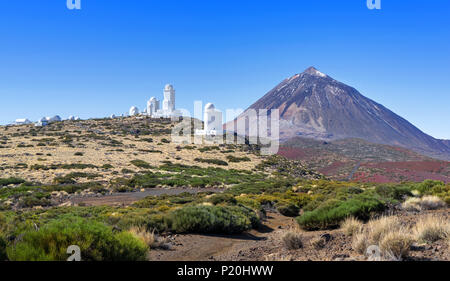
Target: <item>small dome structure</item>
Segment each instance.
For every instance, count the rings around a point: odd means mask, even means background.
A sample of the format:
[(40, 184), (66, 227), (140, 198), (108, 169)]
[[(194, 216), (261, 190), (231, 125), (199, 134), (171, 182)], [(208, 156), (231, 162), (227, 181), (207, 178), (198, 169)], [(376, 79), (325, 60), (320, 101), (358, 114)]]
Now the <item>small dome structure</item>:
[(205, 106), (205, 111), (208, 111), (215, 110), (215, 107), (213, 103), (207, 103)]
[(173, 86), (170, 84), (166, 84), (165, 87), (165, 91), (169, 91), (173, 90)]
[(132, 106), (129, 111), (129, 115), (132, 116), (134, 116), (139, 114), (139, 110), (138, 109), (136, 106)]

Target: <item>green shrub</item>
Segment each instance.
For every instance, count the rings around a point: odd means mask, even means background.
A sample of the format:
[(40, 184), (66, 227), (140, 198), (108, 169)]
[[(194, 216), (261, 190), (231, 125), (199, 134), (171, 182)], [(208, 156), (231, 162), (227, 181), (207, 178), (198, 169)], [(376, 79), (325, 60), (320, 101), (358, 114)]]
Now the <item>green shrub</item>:
[(217, 205), (223, 203), (235, 205), (237, 202), (237, 201), (233, 195), (229, 194), (215, 194), (210, 197), (208, 201), (215, 205)]
[(432, 192), (435, 187), (440, 186), (444, 186), (444, 184), (442, 181), (426, 180), (419, 184), (419, 185), (417, 188), (417, 189), (421, 194), (422, 195), (434, 195), (433, 192)]
[(198, 151), (202, 152), (206, 152), (214, 150), (220, 150), (220, 147), (216, 146), (204, 146), (206, 147), (199, 148)]
[(4, 179), (0, 178), (0, 186), (6, 186), (12, 184), (16, 184), (14, 185), (25, 183), (25, 180), (18, 178), (6, 178)]
[(0, 263), (1, 261), (5, 261), (7, 260), (6, 247), (7, 245), (6, 240), (3, 234), (0, 231)]
[(110, 164), (105, 164), (100, 167), (103, 169), (110, 169), (114, 168), (114, 166)]
[(226, 157), (229, 162), (235, 162), (233, 163), (244, 162), (248, 162), (252, 160), (248, 157), (237, 157), (230, 155), (229, 155)]
[(194, 161), (202, 163), (215, 164), (215, 165), (228, 166), (228, 163), (225, 161), (218, 159), (207, 159), (199, 158), (195, 158)]
[(49, 166), (42, 165), (36, 164), (31, 166), (30, 169), (33, 170), (46, 170), (65, 169), (82, 169), (93, 168), (97, 168), (97, 166), (90, 164), (75, 163), (73, 164), (53, 164)]
[(26, 231), (21, 239), (7, 249), (9, 259), (14, 261), (65, 261), (68, 257), (66, 250), (71, 245), (76, 245), (80, 247), (82, 260), (87, 261), (128, 261), (145, 260), (148, 248), (144, 243), (129, 233), (113, 233), (112, 229), (101, 223), (76, 217), (65, 217), (65, 218), (53, 221), (39, 229), (38, 231), (32, 230)]
[(153, 167), (150, 164), (142, 160), (132, 160), (130, 163), (137, 167), (146, 169), (150, 169)]
[(57, 184), (75, 184), (76, 182), (76, 180), (74, 180), (79, 178), (94, 179), (100, 176), (97, 174), (89, 173), (77, 172), (73, 172), (64, 176), (56, 177), (54, 178), (53, 182)]
[(344, 201), (336, 200), (330, 200), (313, 211), (308, 211), (299, 217), (297, 217), (297, 222), (303, 229), (308, 230), (329, 229), (338, 227), (341, 222), (346, 218), (352, 216), (364, 220), (368, 219), (372, 213), (384, 211), (385, 203), (373, 196), (367, 196), (361, 195)]
[(221, 206), (208, 206), (202, 205), (200, 206), (189, 206), (178, 209), (169, 214), (168, 221), (169, 228), (173, 231), (179, 233), (228, 233), (226, 234), (239, 233), (245, 231), (257, 226), (259, 220), (254, 212), (244, 207), (236, 206), (231, 206), (227, 207)]
[(292, 203), (287, 204), (285, 203), (280, 203), (276, 205), (277, 210), (282, 214), (282, 215), (290, 217), (296, 217), (299, 215), (300, 209), (298, 206)]

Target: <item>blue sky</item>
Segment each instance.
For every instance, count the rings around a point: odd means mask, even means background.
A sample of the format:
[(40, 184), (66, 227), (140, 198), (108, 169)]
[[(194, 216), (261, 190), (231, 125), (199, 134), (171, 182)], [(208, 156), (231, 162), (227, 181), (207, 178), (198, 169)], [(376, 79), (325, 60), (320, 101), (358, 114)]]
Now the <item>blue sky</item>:
[(77, 115), (83, 118), (107, 116), (126, 112), (132, 104), (142, 109), (151, 96), (162, 98), (163, 85), (171, 82), (177, 90), (177, 106), (192, 110), (194, 100), (213, 101), (219, 109), (247, 107), (284, 79), (313, 66), (336, 79), (355, 87), (364, 95), (384, 105), (434, 137), (450, 139), (450, 2), (446, 0), (382, 0), (382, 10), (368, 10), (365, 0), (280, 0), (276, 1), (232, 0), (159, 0), (81, 0), (82, 10), (67, 10), (65, 0), (16, 0), (0, 2), (0, 125), (25, 117), (35, 120), (41, 117), (58, 114), (62, 116)]

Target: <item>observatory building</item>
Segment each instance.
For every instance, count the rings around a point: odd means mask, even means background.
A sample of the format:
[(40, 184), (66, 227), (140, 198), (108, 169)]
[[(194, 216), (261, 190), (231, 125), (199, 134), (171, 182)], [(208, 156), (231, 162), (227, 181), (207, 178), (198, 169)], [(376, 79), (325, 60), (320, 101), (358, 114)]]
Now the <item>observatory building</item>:
[(205, 106), (204, 111), (204, 115), (203, 119), (204, 123), (204, 129), (202, 130), (196, 130), (195, 133), (197, 135), (209, 135), (213, 136), (218, 135), (222, 135), (223, 131), (222, 127), (223, 125), (223, 121), (222, 112), (216, 109), (213, 103), (207, 103)]
[(165, 117), (165, 118), (172, 117), (176, 115), (175, 102), (175, 92), (174, 87), (170, 84), (165, 85), (163, 94), (164, 98), (162, 102), (162, 109), (160, 106), (161, 102), (154, 97), (151, 97), (147, 104), (147, 108), (146, 112), (148, 116), (150, 116), (154, 118)]

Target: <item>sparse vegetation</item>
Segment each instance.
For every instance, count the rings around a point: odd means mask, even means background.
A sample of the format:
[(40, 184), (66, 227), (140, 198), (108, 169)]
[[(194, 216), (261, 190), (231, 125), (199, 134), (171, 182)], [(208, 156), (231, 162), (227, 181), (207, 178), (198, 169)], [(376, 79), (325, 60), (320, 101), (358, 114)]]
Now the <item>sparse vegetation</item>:
[(223, 166), (228, 166), (228, 163), (225, 161), (218, 159), (209, 159), (199, 158), (195, 158), (194, 161), (202, 163), (206, 163), (211, 164)]
[(235, 163), (244, 162), (248, 162), (252, 160), (248, 157), (236, 157), (232, 155), (227, 155), (227, 157), (226, 157), (229, 162)]
[(299, 249), (303, 247), (302, 236), (300, 233), (289, 231), (290, 232), (286, 232), (282, 237), (282, 242), (286, 249), (291, 250), (295, 250)]
[(353, 236), (352, 248), (360, 254), (365, 254), (369, 246), (374, 245), (379, 246), (381, 257), (379, 258), (386, 260), (401, 260), (408, 256), (410, 248), (415, 240), (411, 234), (411, 231), (401, 224), (398, 218), (393, 216), (388, 217), (382, 217), (376, 220), (372, 220), (364, 227)]
[(352, 236), (357, 233), (360, 232), (363, 226), (362, 222), (358, 220), (353, 217), (349, 217), (341, 224), (341, 228), (346, 235)]
[(450, 235), (450, 222), (442, 217), (438, 216), (433, 216), (429, 215), (427, 217), (419, 219), (416, 224), (414, 228), (414, 233), (417, 240), (422, 242), (431, 243), (443, 239), (447, 239)]
[(146, 259), (147, 246), (142, 242), (127, 232), (113, 233), (110, 228), (101, 223), (74, 217), (66, 217), (66, 218), (53, 221), (38, 230), (25, 230), (20, 240), (7, 248), (8, 259), (14, 261), (65, 261), (67, 258), (66, 248), (71, 245), (77, 245), (81, 248), (82, 258), (85, 261), (137, 261)]
[(428, 195), (421, 198), (414, 198), (416, 197), (408, 198), (402, 205), (402, 207), (407, 210), (411, 211), (432, 210), (441, 209), (447, 207), (447, 205), (443, 200), (436, 196), (434, 196)]
[(141, 160), (132, 160), (130, 163), (139, 168), (147, 169), (151, 169), (153, 167), (150, 164), (145, 161)]

